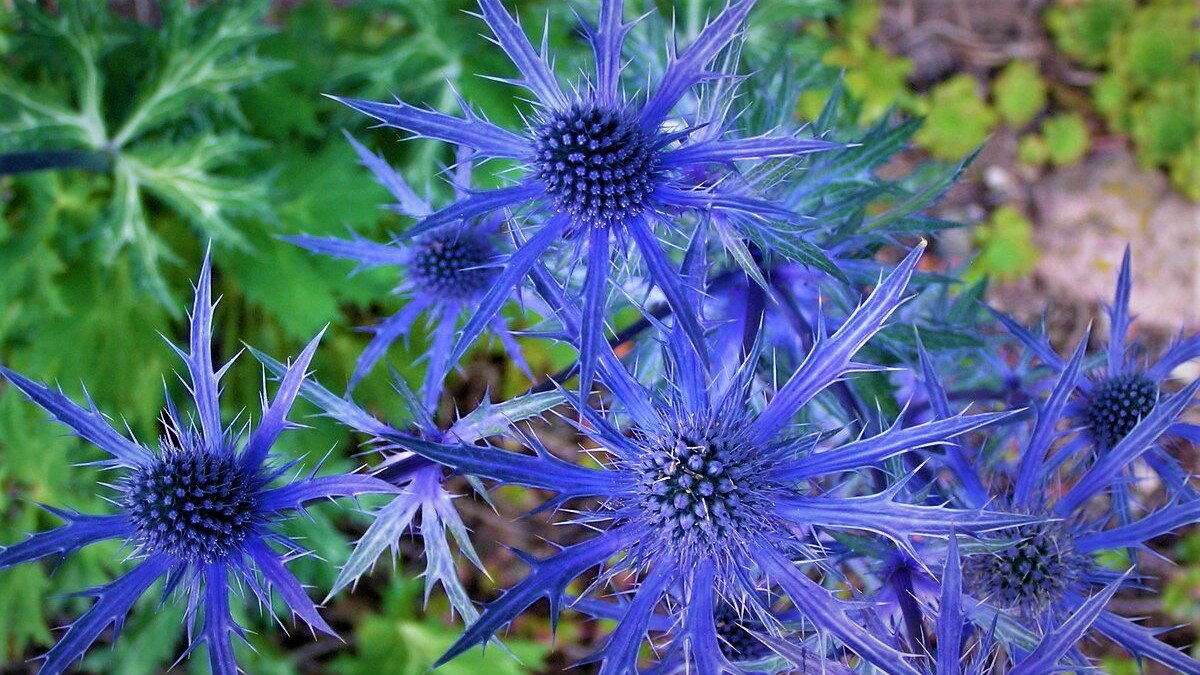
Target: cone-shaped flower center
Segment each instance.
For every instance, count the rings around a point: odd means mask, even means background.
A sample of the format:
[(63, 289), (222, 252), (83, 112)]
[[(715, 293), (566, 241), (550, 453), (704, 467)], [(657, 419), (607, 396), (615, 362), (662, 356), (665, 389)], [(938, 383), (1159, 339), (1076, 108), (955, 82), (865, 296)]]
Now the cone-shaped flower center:
[(761, 622), (748, 615), (740, 616), (736, 610), (727, 603), (721, 603), (714, 613), (714, 623), (720, 642), (720, 647), (724, 656), (733, 661), (750, 661), (758, 659), (772, 652), (769, 647), (753, 635), (751, 631), (761, 631), (766, 629)]
[(258, 521), (256, 506), (260, 481), (257, 475), (241, 467), (234, 456), (203, 451), (168, 449), (156, 462), (136, 470), (127, 478), (124, 488), (124, 502), (142, 547), (147, 550), (171, 555), (182, 560), (208, 562), (224, 558), (244, 542)]
[(1128, 373), (1111, 377), (1098, 385), (1090, 395), (1085, 414), (1091, 436), (1100, 448), (1107, 449), (1114, 446), (1133, 430), (1137, 423), (1154, 409), (1158, 399), (1158, 387), (1152, 380), (1138, 373)]
[(752, 520), (759, 519), (762, 497), (758, 490), (761, 480), (751, 461), (751, 454), (746, 446), (730, 437), (729, 429), (719, 427), (681, 430), (671, 438), (658, 444), (641, 459), (637, 468), (637, 477), (640, 505), (647, 523), (671, 546), (682, 549), (692, 546), (721, 548)]
[(1012, 542), (1000, 550), (969, 556), (964, 562), (964, 579), (974, 593), (1001, 607), (1020, 610), (1033, 616), (1062, 598), (1065, 591), (1080, 578), (1086, 567), (1087, 559), (1075, 550), (1071, 536), (1061, 523), (1034, 523), (1000, 531), (991, 536), (993, 541)]
[(497, 253), (489, 238), (484, 234), (456, 228), (438, 230), (416, 240), (411, 247), (411, 256), (408, 267), (410, 276), (418, 292), (434, 294), (452, 300), (469, 300), (481, 295), (488, 289), (497, 272), (494, 264)]
[(642, 212), (655, 186), (658, 166), (658, 152), (652, 141), (634, 119), (628, 118), (625, 113), (588, 104), (576, 104), (569, 109), (548, 114), (534, 129), (535, 171), (559, 210), (568, 212), (579, 221), (591, 225), (609, 225)]

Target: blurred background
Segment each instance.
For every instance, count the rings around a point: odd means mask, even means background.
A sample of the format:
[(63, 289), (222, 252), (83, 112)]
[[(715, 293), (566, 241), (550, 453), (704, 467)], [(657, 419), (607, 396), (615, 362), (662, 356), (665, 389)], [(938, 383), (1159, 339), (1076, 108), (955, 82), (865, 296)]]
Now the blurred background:
[[(124, 417), (143, 440), (155, 437), (165, 375), (179, 365), (159, 334), (178, 340), (205, 241), (213, 241), (216, 259), (218, 357), (232, 358), (245, 341), (277, 357), (296, 353), (322, 325), (331, 324), (315, 371), (335, 390), (346, 378), (366, 338), (352, 329), (385, 317), (398, 303), (388, 271), (347, 276), (351, 265), (319, 258), (275, 240), (281, 233), (344, 234), (348, 229), (375, 238), (404, 224), (382, 207), (388, 196), (358, 164), (343, 129), (384, 154), (415, 183), (439, 191), (438, 169), (451, 160), (446, 148), (427, 142), (397, 142), (398, 134), (373, 129), (321, 93), (385, 100), (390, 96), (455, 110), (455, 91), (501, 124), (519, 125), (517, 91), (477, 75), (508, 75), (500, 50), (481, 37), (470, 0), (279, 0), (275, 2), (158, 3), (152, 0), (0, 2), (0, 160), (8, 171), (40, 150), (47, 169), (0, 176), (0, 362), (80, 397), (85, 384), (103, 411)], [(843, 104), (861, 126), (887, 115), (924, 117), (914, 145), (887, 168), (898, 175), (939, 170), (983, 146), (935, 214), (970, 225), (938, 235), (931, 264), (991, 280), (989, 295), (998, 306), (1029, 322), (1050, 311), (1048, 328), (1061, 345), (1100, 315), (1126, 241), (1133, 246), (1137, 327), (1151, 344), (1200, 326), (1200, 9), (1195, 0), (760, 0), (749, 29), (751, 49), (786, 50), (806, 88), (796, 115), (807, 120), (819, 111), (840, 73), (846, 84)], [(243, 651), (248, 673), (422, 673), (458, 633), (436, 597), (424, 610), (411, 541), (403, 543), (397, 574), (384, 566), (328, 608), (346, 643), (264, 629), (271, 620), (244, 616), (255, 652)], [(0, 383), (0, 546), (57, 523), (37, 502), (84, 510), (104, 510), (102, 475), (73, 465), (98, 458)], [(65, 594), (109, 579), (123, 559), (116, 546), (95, 545), (54, 570), (36, 565), (0, 573), (0, 673), (33, 672), (25, 661), (44, 650), (87, 600)], [(439, 673), (558, 672), (594, 647), (604, 628), (567, 613), (553, 648), (545, 616), (525, 615), (506, 641), (521, 664), (493, 651), (460, 658)], [(507, 549), (546, 550), (535, 536), (508, 523), (538, 501), (522, 492), (495, 493), (497, 513), (481, 501), (459, 500), (491, 579), (462, 568), (475, 599), (488, 599), (525, 572)], [(179, 653), (183, 610), (149, 596), (112, 650), (94, 649), (80, 667), (89, 673), (161, 673)], [(1126, 615), (1150, 616), (1154, 625), (1200, 624), (1200, 534), (1163, 538), (1163, 553), (1181, 565), (1150, 560), (1167, 580), (1158, 595), (1121, 600)], [(365, 523), (330, 505), (290, 532), (327, 560), (299, 560), (292, 565), (321, 596)], [(497, 397), (523, 390), (529, 383), (498, 354), (478, 349), (461, 377), (451, 380), (443, 410), (469, 409), (490, 389)], [(350, 470), (362, 439), (315, 418), (311, 430), (285, 435), (286, 450), (311, 466)], [(589, 17), (589, 2), (509, 1), (532, 27), (550, 13), (550, 41), (561, 66), (587, 61), (571, 8)], [(261, 369), (244, 356), (229, 376), (225, 401), (227, 418), (243, 408), (257, 414)], [(381, 415), (402, 423), (404, 414), (382, 372), (361, 384), (356, 396)], [(700, 26), (716, 0), (646, 1), (690, 33)], [(526, 341), (531, 367), (547, 374), (569, 363), (572, 351)], [(412, 381), (419, 381), (421, 340), (393, 349), (393, 366)], [(1137, 671), (1116, 654), (1104, 662), (1113, 673)], [(1200, 472), (1196, 448), (1184, 448), (1187, 467)], [(1172, 634), (1181, 646), (1195, 641), (1195, 629)], [(180, 396), (179, 381), (165, 378), (165, 389)]]

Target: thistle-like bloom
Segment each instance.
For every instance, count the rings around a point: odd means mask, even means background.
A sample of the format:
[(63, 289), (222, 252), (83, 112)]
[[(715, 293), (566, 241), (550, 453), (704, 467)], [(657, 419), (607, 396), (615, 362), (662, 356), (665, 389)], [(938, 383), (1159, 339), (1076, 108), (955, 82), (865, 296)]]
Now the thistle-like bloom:
[[(414, 442), (445, 444), (451, 449), (460, 443), (473, 443), (503, 433), (511, 423), (542, 414), (563, 400), (558, 392), (530, 394), (496, 404), (486, 401), (445, 430), (440, 429), (403, 380), (396, 379), (395, 388), (414, 415), (415, 431), (401, 431), (374, 417), (347, 397), (339, 397), (313, 380), (307, 380), (300, 386), (300, 395), (324, 411), (325, 415), (370, 438), (386, 459), (375, 471), (375, 476), (396, 486), (401, 491), (388, 504), (375, 513), (373, 522), (358, 542), (330, 591), (331, 596), (350, 586), (370, 570), (389, 549), (395, 557), (400, 540), (411, 531), (420, 533), (426, 558), (425, 595), (427, 601), (436, 585), (441, 585), (453, 607), (466, 620), (473, 621), (479, 616), (459, 578), (450, 539), (471, 563), (482, 570), (482, 565), (471, 543), (466, 527), (453, 506), (454, 495), (443, 484), (449, 476), (444, 467), (398, 446), (388, 439), (407, 436)], [(252, 353), (279, 378), (287, 374), (286, 366), (251, 348)], [(468, 479), (483, 494), (483, 486), (475, 479)]]
[[(878, 533), (909, 549), (911, 535), (946, 536), (955, 529), (978, 532), (1021, 524), (1028, 519), (978, 510), (958, 510), (893, 502), (894, 491), (847, 497), (836, 478), (928, 444), (939, 443), (999, 419), (999, 414), (960, 416), (910, 428), (893, 427), (877, 435), (825, 448), (825, 434), (798, 433), (792, 422), (805, 406), (838, 378), (867, 367), (851, 360), (901, 303), (903, 291), (921, 252), (917, 249), (884, 281), (835, 334), (821, 337), (802, 367), (759, 409), (752, 394), (755, 353), (733, 377), (722, 382), (706, 367), (678, 326), (670, 332), (666, 348), (669, 388), (645, 388), (610, 358), (602, 358), (600, 375), (619, 409), (607, 414), (573, 398), (583, 431), (597, 446), (598, 470), (559, 461), (531, 436), (524, 439), (538, 451), (534, 456), (463, 444), (455, 447), (392, 436), (386, 440), (466, 474), (557, 492), (553, 507), (575, 498), (596, 499), (602, 504), (579, 516), (599, 531), (597, 535), (545, 559), (526, 558), (532, 573), (484, 610), (442, 660), (486, 641), (539, 598), (547, 598), (557, 613), (570, 582), (592, 568), (601, 570), (593, 592), (619, 573), (639, 580), (600, 658), (603, 673), (634, 671), (647, 626), (661, 606), (680, 628), (673, 645), (699, 673), (737, 672), (721, 648), (714, 614), (722, 601), (756, 614), (768, 626), (771, 616), (760, 605), (761, 584), (777, 588), (820, 633), (835, 638), (887, 673), (914, 673), (901, 654), (864, 630), (853, 616), (863, 608), (837, 600), (793, 562), (815, 555), (804, 535), (814, 544), (826, 529), (855, 529)], [(693, 281), (705, 265), (701, 246), (693, 246), (684, 260), (685, 277)], [(560, 296), (549, 299), (569, 328), (581, 319), (559, 288)]]
[[(1007, 471), (999, 466), (996, 471), (1009, 474), (1006, 480), (989, 480), (977, 473), (962, 481), (973, 488), (956, 493), (964, 506), (993, 502), (1014, 511), (1043, 519), (990, 533), (980, 538), (985, 551), (964, 557), (962, 567), (963, 607), (976, 625), (985, 630), (994, 625), (996, 638), (1011, 657), (1031, 649), (1030, 643), (1083, 614), (1089, 616), (1079, 635), (1095, 630), (1140, 658), (1150, 658), (1182, 672), (1200, 672), (1200, 664), (1155, 638), (1155, 632), (1102, 608), (1114, 591), (1114, 573), (1097, 565), (1096, 555), (1103, 551), (1144, 549), (1152, 539), (1200, 520), (1200, 500), (1179, 494), (1167, 505), (1137, 519), (1128, 518), (1120, 497), (1130, 465), (1154, 449), (1159, 439), (1172, 428), (1200, 389), (1198, 380), (1174, 395), (1162, 398), (1107, 450), (1094, 454), (1072, 452), (1078, 432), (1063, 424), (1079, 386), (1087, 341), (1086, 336), (1066, 362), (1048, 394), (1036, 407), (1036, 415), (1028, 437), (1021, 440), (1018, 464)], [(950, 410), (927, 357), (922, 364), (935, 410), (942, 416)], [(976, 469), (974, 463), (950, 462), (960, 479)], [(997, 495), (982, 491), (987, 484), (1011, 486)], [(1104, 598), (1096, 608), (1088, 598)]]
[[(498, 216), (491, 214), (479, 217), (476, 222), (455, 221), (406, 242), (395, 239), (380, 243), (357, 237), (350, 240), (302, 235), (284, 239), (311, 251), (358, 262), (360, 268), (399, 266), (407, 275), (396, 291), (407, 298), (405, 306), (372, 330), (374, 336), (357, 361), (347, 389), (352, 390), (385, 355), (390, 345), (409, 333), (419, 316), (426, 313), (432, 326), (422, 405), (427, 410), (435, 409), (443, 375), (455, 365), (450, 360), (455, 329), (464, 315), (473, 315), (476, 305), (492, 285), (505, 262)], [(391, 207), (404, 216), (420, 219), (434, 211), (429, 201), (418, 196), (408, 183), (383, 160), (347, 135), (362, 162), (391, 193), (397, 202)], [(495, 312), (488, 324), (514, 362), (528, 373), (521, 351), (502, 316)], [(458, 163), (453, 182), (458, 198), (467, 198), (471, 182), (471, 162), (465, 158)]]
[[(997, 622), (983, 626), (974, 625), (964, 604), (962, 559), (956, 537), (951, 537), (947, 544), (944, 564), (941, 569), (937, 602), (929, 607), (929, 612), (935, 616), (933, 633), (936, 637), (936, 648), (927, 654), (924, 671), (930, 675), (984, 675), (1002, 670), (997, 662), (1012, 656), (1003, 654), (997, 648), (996, 633), (1008, 630)], [(1077, 644), (1088, 631), (1118, 588), (1122, 579), (1118, 578), (1093, 596), (1082, 602), (1076, 611), (1048, 629), (1044, 635), (1026, 637), (1012, 667), (1002, 671), (1014, 675), (1038, 675), (1058, 670), (1060, 663), (1071, 656)]]
[[(1110, 323), (1103, 366), (1077, 380), (1078, 399), (1072, 399), (1065, 411), (1087, 432), (1076, 439), (1074, 450), (1090, 449), (1098, 455), (1110, 452), (1146, 417), (1159, 405), (1164, 383), (1175, 368), (1191, 360), (1200, 359), (1200, 335), (1180, 336), (1155, 360), (1140, 364), (1143, 354), (1137, 345), (1129, 343), (1128, 336), (1133, 320), (1129, 307), (1132, 279), (1130, 250), (1126, 248), (1120, 270), (1113, 302), (1108, 308)], [(1054, 373), (1063, 373), (1067, 360), (1056, 353), (1045, 337), (1036, 335), (1002, 313), (992, 312), (1006, 329)], [(1160, 447), (1154, 446), (1144, 455), (1147, 462), (1174, 490), (1189, 491), (1186, 471)], [(1166, 431), (1166, 435), (1200, 443), (1200, 426), (1178, 419)]]
[(199, 626), (189, 651), (203, 642), (214, 674), (237, 675), (232, 638), (243, 634), (230, 613), (229, 596), (236, 585), (249, 588), (263, 606), (271, 606), (273, 589), (296, 616), (315, 631), (333, 634), (299, 581), (287, 570), (284, 561), (306, 551), (296, 542), (276, 531), (276, 523), (316, 500), (397, 491), (390, 484), (366, 475), (307, 476), (288, 480), (285, 476), (294, 463), (272, 464), (269, 451), (282, 431), (290, 426), (287, 417), (320, 337), (311, 341), (284, 374), (274, 400), (265, 407), (261, 421), (252, 432), (236, 432), (222, 425), (219, 408), (220, 379), (229, 365), (214, 370), (211, 351), (213, 305), (211, 301), (210, 270), (207, 258), (197, 285), (188, 349), (175, 348), (188, 367), (188, 387), (194, 399), (199, 426), (184, 420), (170, 401), (163, 417), (166, 430), (157, 453), (123, 435), (92, 405), (81, 408), (60, 392), (0, 367), (9, 382), (79, 436), (108, 453), (104, 468), (123, 472), (112, 500), (118, 513), (100, 516), (52, 509), (66, 524), (52, 531), (36, 534), (0, 552), (0, 569), (50, 556), (65, 556), (96, 542), (115, 539), (122, 541), (137, 565), (125, 575), (87, 593), (97, 599), (44, 657), (42, 673), (63, 673), (111, 625), (119, 629), (135, 602), (158, 580), (165, 578), (164, 596), (177, 590), (187, 596), (189, 622)]
[(692, 343), (705, 356), (703, 330), (685, 301), (684, 286), (657, 233), (677, 231), (680, 213), (721, 213), (747, 237), (770, 229), (770, 221), (796, 221), (796, 214), (756, 195), (733, 166), (832, 148), (832, 143), (787, 134), (725, 139), (717, 132), (726, 129), (725, 120), (695, 114), (671, 118), (683, 98), (698, 85), (732, 75), (710, 67), (738, 35), (755, 1), (742, 0), (725, 8), (681, 53), (672, 52), (655, 88), (643, 95), (626, 93), (621, 85), (623, 42), (632, 25), (624, 22), (622, 0), (602, 0), (597, 25), (583, 27), (595, 55), (595, 75), (565, 91), (552, 69), (544, 48), (540, 54), (499, 0), (480, 0), (482, 16), (494, 33), (495, 40), (517, 67), (518, 77), (511, 81), (531, 93), (536, 109), (524, 131), (514, 134), (466, 110), (463, 119), (397, 102), (392, 104), (338, 99), (390, 127), (469, 148), (478, 156), (516, 161), (521, 177), (511, 186), (476, 193), (430, 215), (408, 234), (417, 237), (453, 222), (502, 211), (523, 212), (525, 223), (509, 220), (518, 248), (492, 283), (459, 337), (448, 361), (455, 362), (491, 321), (506, 298), (556, 242), (567, 240), (574, 260), (585, 268), (579, 341), (581, 390), (587, 391), (595, 372), (595, 355), (603, 338), (604, 300), (614, 255), (632, 240), (652, 283), (660, 289)]

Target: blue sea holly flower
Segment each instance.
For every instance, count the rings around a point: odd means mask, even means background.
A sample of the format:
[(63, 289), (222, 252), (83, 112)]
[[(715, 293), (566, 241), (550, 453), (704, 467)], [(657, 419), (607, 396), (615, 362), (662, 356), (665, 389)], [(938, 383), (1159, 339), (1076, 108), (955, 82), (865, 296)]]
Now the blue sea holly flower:
[[(579, 517), (598, 533), (543, 560), (525, 556), (531, 574), (487, 607), (442, 659), (447, 660), (488, 639), (536, 601), (546, 597), (557, 614), (569, 583), (589, 570), (600, 569), (593, 595), (617, 575), (638, 580), (606, 646), (596, 655), (605, 673), (634, 671), (649, 622), (662, 607), (680, 627), (674, 646), (699, 673), (738, 672), (720, 649), (715, 618), (721, 600), (754, 611), (766, 586), (786, 596), (821, 635), (834, 638), (886, 673), (915, 673), (902, 654), (863, 629), (855, 617), (865, 606), (838, 600), (794, 562), (818, 555), (804, 535), (839, 529), (873, 531), (910, 550), (913, 535), (946, 536), (955, 529), (975, 533), (1022, 524), (1028, 519), (974, 509), (960, 510), (896, 502), (892, 491), (846, 497), (836, 479), (916, 448), (945, 441), (1003, 418), (1003, 414), (961, 416), (908, 428), (892, 427), (878, 434), (822, 448), (826, 434), (798, 432), (792, 421), (806, 405), (839, 378), (870, 367), (853, 361), (854, 354), (879, 330), (902, 301), (903, 292), (923, 247), (919, 247), (887, 277), (839, 330), (821, 338), (804, 363), (762, 408), (752, 395), (756, 354), (730, 380), (718, 381), (677, 326), (668, 333), (666, 372), (668, 387), (645, 387), (611, 359), (601, 358), (600, 378), (613, 397), (612, 411), (601, 411), (571, 396), (583, 432), (595, 445), (599, 468), (581, 467), (556, 458), (529, 433), (519, 436), (537, 452), (535, 456), (465, 444), (447, 446), (395, 435), (387, 440), (464, 474), (558, 493), (546, 507), (557, 507), (572, 499), (598, 500), (599, 506), (578, 505)], [(555, 298), (568, 324), (579, 319), (567, 298)], [(771, 626), (769, 611), (756, 617)]]
[[(456, 364), (450, 360), (455, 330), (463, 317), (473, 315), (476, 306), (495, 281), (507, 257), (500, 230), (500, 217), (496, 214), (485, 214), (473, 221), (455, 221), (406, 241), (394, 239), (381, 243), (358, 237), (348, 239), (303, 235), (283, 238), (316, 253), (356, 261), (360, 268), (395, 266), (405, 270), (407, 276), (395, 291), (408, 299), (405, 306), (372, 330), (374, 336), (357, 361), (347, 389), (352, 390), (384, 356), (392, 343), (408, 335), (420, 315), (427, 314), (432, 325), (426, 376), (422, 389), (426, 409), (435, 409), (444, 374)], [(427, 199), (418, 196), (408, 183), (384, 160), (347, 135), (362, 162), (391, 193), (396, 200), (394, 210), (407, 217), (422, 218), (434, 211)], [(529, 374), (523, 355), (504, 318), (495, 312), (487, 323), (515, 364)], [(457, 196), (465, 199), (471, 186), (471, 162), (464, 157), (457, 165), (453, 181)]]
[(724, 8), (682, 52), (671, 50), (666, 67), (648, 93), (627, 93), (621, 85), (623, 42), (632, 25), (625, 22), (622, 0), (602, 0), (597, 24), (582, 26), (595, 55), (595, 74), (564, 90), (543, 48), (539, 53), (499, 0), (480, 0), (481, 16), (519, 72), (512, 82), (531, 93), (535, 107), (524, 130), (514, 132), (499, 127), (469, 110), (460, 118), (398, 102), (390, 104), (351, 99), (337, 99), (387, 126), (408, 131), (413, 137), (437, 139), (469, 148), (479, 157), (516, 161), (519, 166), (515, 185), (474, 193), (426, 217), (408, 236), (417, 237), (453, 222), (502, 211), (523, 213), (523, 221), (509, 220), (510, 227), (529, 231), (479, 303), (453, 348), (449, 362), (454, 363), (488, 324), (510, 293), (556, 242), (567, 240), (575, 263), (582, 262), (584, 311), (580, 328), (580, 390), (587, 390), (594, 374), (596, 345), (603, 340), (604, 298), (614, 255), (632, 241), (652, 282), (660, 289), (689, 338), (703, 355), (703, 330), (684, 299), (685, 289), (658, 233), (677, 231), (679, 214), (730, 213), (746, 229), (769, 220), (796, 220), (795, 213), (758, 196), (739, 176), (735, 164), (803, 154), (835, 147), (833, 143), (787, 134), (728, 139), (695, 132), (725, 128), (724, 120), (686, 113), (680, 118), (672, 117), (682, 99), (696, 86), (733, 74), (710, 67), (738, 36), (755, 1), (741, 0)]
[(60, 392), (0, 367), (8, 381), (74, 433), (109, 454), (101, 465), (122, 474), (110, 499), (118, 512), (99, 516), (58, 509), (50, 510), (67, 524), (0, 550), (0, 570), (49, 556), (67, 556), (92, 543), (115, 539), (123, 543), (137, 566), (116, 580), (86, 592), (96, 600), (44, 657), (41, 673), (63, 673), (110, 626), (119, 629), (135, 602), (159, 580), (165, 578), (164, 597), (177, 590), (187, 597), (190, 647), (205, 644), (213, 673), (225, 675), (237, 674), (232, 638), (244, 635), (230, 613), (229, 594), (239, 587), (248, 588), (263, 606), (270, 606), (272, 589), (311, 630), (334, 635), (301, 584), (285, 567), (285, 561), (307, 552), (299, 543), (276, 531), (276, 524), (314, 501), (372, 493), (393, 493), (395, 486), (367, 475), (286, 476), (295, 463), (272, 463), (270, 451), (281, 432), (292, 425), (286, 420), (320, 338), (314, 338), (286, 370), (274, 400), (265, 406), (261, 421), (253, 431), (236, 432), (222, 424), (219, 408), (220, 380), (229, 365), (214, 370), (211, 351), (213, 304), (211, 300), (209, 261), (206, 257), (197, 286), (187, 349), (176, 348), (188, 369), (187, 386), (194, 400), (198, 422), (183, 419), (169, 399), (163, 419), (166, 430), (155, 452), (122, 434), (92, 405), (80, 407)]
[[(1132, 283), (1131, 252), (1126, 247), (1118, 277), (1114, 300), (1108, 308), (1109, 329), (1102, 367), (1087, 372), (1076, 382), (1077, 397), (1070, 402), (1065, 411), (1087, 432), (1076, 439), (1076, 450), (1090, 449), (1099, 455), (1110, 452), (1147, 416), (1156, 408), (1163, 396), (1164, 384), (1177, 367), (1191, 360), (1200, 359), (1200, 335), (1180, 336), (1156, 359), (1146, 361), (1139, 346), (1127, 339), (1134, 319), (1129, 306)], [(992, 313), (1051, 373), (1061, 373), (1066, 366), (1066, 359), (1057, 354), (1046, 338), (1027, 329), (1001, 312)], [(1188, 490), (1188, 474), (1164, 449), (1156, 445), (1144, 456), (1146, 461), (1173, 489)], [(1200, 443), (1200, 426), (1181, 419), (1174, 422), (1166, 431), (1165, 435)]]
[[(998, 477), (977, 473), (982, 462), (953, 463), (956, 476), (977, 472), (964, 482), (977, 488), (953, 493), (960, 506), (988, 503), (1035, 517), (1039, 520), (979, 535), (976, 551), (962, 558), (963, 607), (976, 626), (985, 629), (995, 624), (995, 636), (1011, 658), (1031, 649), (1031, 644), (1091, 606), (1088, 598), (1104, 598), (1079, 634), (1100, 633), (1136, 657), (1153, 659), (1179, 672), (1200, 673), (1200, 663), (1155, 638), (1156, 632), (1105, 609), (1115, 574), (1099, 565), (1095, 556), (1106, 551), (1146, 549), (1151, 540), (1200, 520), (1200, 500), (1177, 494), (1169, 503), (1135, 519), (1122, 509), (1119, 489), (1126, 485), (1129, 466), (1152, 450), (1195, 399), (1200, 383), (1195, 381), (1174, 395), (1164, 397), (1107, 451), (1097, 454), (1071, 452), (1080, 431), (1066, 423), (1073, 394), (1078, 390), (1087, 346), (1086, 335), (1060, 372), (1050, 391), (1036, 403), (1036, 413), (1028, 435), (1006, 435), (1006, 443), (1019, 443), (1019, 452), (1011, 453), (1000, 447), (1000, 457), (1017, 456), (1015, 467), (989, 467)], [(934, 386), (935, 408), (945, 411), (944, 392)], [(1069, 656), (1074, 666), (1079, 657), (1073, 651)]]
[(1099, 616), (1105, 605), (1119, 588), (1122, 578), (1118, 578), (1091, 597), (1086, 599), (1077, 610), (1061, 622), (1047, 627), (1047, 632), (1040, 636), (1027, 636), (1015, 661), (1006, 671), (998, 664), (1009, 657), (998, 649), (997, 633), (1008, 629), (997, 622), (984, 626), (977, 626), (972, 622), (964, 605), (963, 561), (956, 536), (948, 539), (943, 565), (940, 570), (936, 602), (925, 603), (925, 613), (933, 616), (934, 648), (923, 650), (922, 671), (931, 675), (984, 675), (995, 672), (1016, 673), (1022, 675), (1039, 675), (1059, 670), (1062, 662), (1073, 657), (1076, 646)]
[[(511, 423), (542, 414), (563, 401), (562, 395), (555, 391), (523, 395), (495, 405), (486, 400), (472, 412), (461, 417), (446, 429), (441, 429), (402, 379), (396, 378), (394, 386), (413, 415), (413, 430), (402, 431), (376, 418), (347, 397), (338, 396), (311, 379), (300, 385), (300, 395), (321, 409), (325, 415), (370, 438), (374, 447), (386, 458), (374, 471), (375, 476), (396, 486), (401, 490), (389, 503), (373, 514), (373, 522), (358, 541), (330, 591), (331, 597), (356, 583), (389, 550), (395, 558), (402, 539), (412, 533), (420, 533), (426, 561), (425, 578), (425, 597), (427, 601), (437, 585), (441, 585), (455, 611), (469, 621), (474, 621), (479, 615), (459, 577), (451, 540), (466, 559), (482, 571), (483, 567), (474, 549), (466, 527), (453, 505), (455, 495), (443, 484), (451, 476), (444, 467), (398, 446), (386, 439), (407, 436), (413, 440), (439, 444), (475, 443), (504, 432)], [(283, 377), (288, 372), (285, 365), (250, 347), (252, 353), (276, 376)], [(487, 493), (478, 480), (468, 477), (469, 481), (481, 495)]]

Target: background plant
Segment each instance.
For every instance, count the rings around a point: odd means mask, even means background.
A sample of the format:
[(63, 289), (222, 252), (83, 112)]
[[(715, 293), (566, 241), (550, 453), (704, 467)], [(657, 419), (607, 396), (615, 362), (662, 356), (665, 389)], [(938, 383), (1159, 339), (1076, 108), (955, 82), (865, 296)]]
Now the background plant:
[[(128, 414), (136, 432), (153, 434), (171, 354), (156, 334), (181, 336), (180, 305), (208, 238), (217, 249), (217, 284), (227, 322), (217, 350), (228, 359), (243, 340), (276, 354), (289, 353), (326, 322), (333, 325), (317, 366), (326, 383), (344, 382), (365, 340), (349, 331), (397, 309), (385, 298), (396, 282), (389, 274), (365, 273), (346, 279), (347, 265), (323, 260), (273, 240), (296, 233), (386, 235), (397, 220), (379, 207), (387, 197), (359, 166), (339, 129), (351, 128), (419, 184), (451, 159), (450, 150), (431, 143), (395, 143), (392, 132), (365, 132), (358, 120), (319, 94), (333, 92), (382, 100), (393, 94), (453, 111), (455, 88), (502, 123), (517, 124), (512, 87), (473, 75), (490, 71), (501, 54), (478, 39), (468, 0), (361, 3), (342, 8), (314, 1), (289, 9), (219, 3), (197, 13), (167, 2), (151, 26), (87, 2), (61, 2), (58, 14), (18, 3), (19, 11), (1, 10), (0, 152), (55, 151), (77, 168), (0, 178), (0, 362), (77, 390), (80, 373), (103, 408)], [(1102, 127), (1130, 133), (1147, 163), (1168, 167), (1182, 189), (1195, 184), (1195, 146), (1175, 143), (1187, 102), (1155, 63), (1177, 63), (1154, 46), (1174, 34), (1188, 10), (1165, 2), (1104, 12), (1087, 3), (1090, 21), (1115, 20), (1112, 28), (1057, 24), (1067, 2), (1045, 16), (1064, 52), (1101, 75), (1084, 102), (1057, 95), (1061, 88), (1038, 62), (1018, 61), (982, 77), (950, 75), (927, 89), (910, 85), (912, 66), (879, 44), (882, 14), (875, 2), (804, 2), (762, 1), (751, 26), (752, 49), (771, 55), (784, 35), (802, 87), (800, 118), (817, 119), (833, 91), (844, 129), (888, 119), (891, 105), (928, 117), (916, 141), (941, 162), (917, 168), (871, 203), (870, 216), (900, 203), (930, 175), (945, 174), (1001, 125), (1019, 130), (1027, 164), (1070, 164), (1085, 156)], [(97, 474), (70, 466), (86, 456), (79, 443), (62, 437), (6, 387), (0, 387), (0, 502), (8, 544), (11, 532), (43, 529), (51, 523), (31, 502), (103, 507), (79, 496)], [(351, 615), (356, 645), (330, 667), (358, 673), (403, 654), (436, 657), (423, 644), (453, 639), (441, 600), (418, 616), (402, 575), (380, 575), (334, 612), (346, 624)], [(11, 661), (36, 652), (53, 638), (49, 630), (83, 604), (59, 593), (100, 581), (114, 566), (112, 549), (97, 548), (69, 561), (53, 576), (36, 567), (7, 572), (0, 596), (0, 649)], [(84, 666), (96, 671), (152, 672), (171, 659), (180, 616), (146, 603), (113, 651), (96, 650)], [(978, 218), (976, 276), (1019, 277), (1029, 271), (1031, 219), (1010, 205)], [(485, 385), (509, 394), (526, 385), (510, 366), (479, 354), (470, 377), (453, 385), (456, 403), (476, 401)], [(246, 666), (256, 672), (295, 672), (312, 652), (261, 630)], [(282, 449), (295, 455), (336, 446), (332, 467), (349, 468), (354, 436), (320, 418), (303, 446)], [(297, 533), (324, 544), (323, 557), (342, 561), (349, 551), (334, 530), (364, 527), (318, 514)], [(361, 384), (359, 395), (396, 420), (407, 416), (382, 374)], [(563, 59), (583, 60), (566, 11), (553, 2), (551, 41)], [(229, 385), (230, 413), (257, 405), (258, 378), (249, 366)], [(527, 356), (540, 374), (567, 365), (572, 353), (527, 341)], [(423, 334), (390, 359), (403, 375), (416, 382)], [(679, 6), (681, 32), (693, 31), (716, 3), (688, 2)], [(1190, 570), (1173, 581), (1169, 612), (1184, 616)], [(324, 590), (334, 582), (328, 567), (299, 561), (305, 580)], [(517, 636), (545, 638), (548, 623), (540, 615), (515, 627)], [(547, 2), (513, 2), (529, 23), (544, 12)], [(586, 639), (587, 626), (569, 622), (559, 643)], [(513, 645), (534, 668), (545, 650)], [(887, 380), (866, 378), (857, 387), (890, 389)], [(1196, 68), (1192, 62), (1175, 83), (1187, 85)], [(522, 498), (500, 492), (502, 511)], [(845, 94), (834, 88), (844, 70)]]

